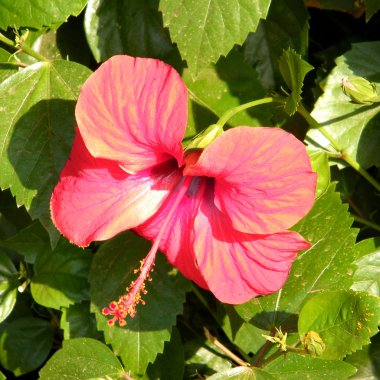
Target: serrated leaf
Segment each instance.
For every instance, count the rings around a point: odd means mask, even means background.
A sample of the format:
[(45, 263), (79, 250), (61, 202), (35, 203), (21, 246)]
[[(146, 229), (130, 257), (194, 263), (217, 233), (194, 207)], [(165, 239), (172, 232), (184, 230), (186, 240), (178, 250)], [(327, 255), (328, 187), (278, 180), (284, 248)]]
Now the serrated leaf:
[(163, 14), (164, 23), (169, 29), (172, 40), (177, 43), (182, 57), (186, 60), (192, 76), (196, 77), (203, 67), (218, 60), (221, 55), (226, 55), (235, 44), (242, 44), (247, 37), (248, 33), (256, 30), (260, 19), (266, 17), (270, 4), (270, 0), (232, 0), (228, 1), (220, 0), (161, 0), (159, 7)]
[(124, 371), (119, 361), (112, 351), (104, 344), (94, 339), (88, 338), (77, 338), (79, 339), (63, 340), (63, 348), (56, 352), (39, 373), (39, 380), (52, 380), (73, 379), (78, 380), (101, 379), (107, 379), (120, 380), (125, 379), (124, 375)]
[(27, 373), (39, 367), (47, 357), (51, 349), (53, 341), (54, 331), (49, 322), (41, 319), (30, 317), (16, 319), (5, 325), (0, 334), (0, 361), (2, 366), (13, 373), (17, 376)]
[(49, 237), (46, 230), (44, 229), (38, 221), (31, 223), (28, 227), (23, 229), (16, 234), (9, 238), (4, 240), (0, 240), (0, 247), (4, 247), (15, 251), (24, 256), (26, 262), (33, 264), (38, 254), (46, 249), (50, 247)]
[(208, 380), (223, 380), (227, 379), (236, 380), (276, 380), (276, 378), (269, 373), (263, 370), (257, 368), (251, 367), (246, 367), (240, 366), (242, 367), (236, 367), (226, 371), (212, 375), (212, 376), (208, 377)]
[(49, 204), (51, 193), (69, 154), (74, 134), (75, 121), (74, 116), (74, 106), (81, 85), (90, 73), (89, 69), (76, 63), (65, 61), (55, 61), (43, 63), (37, 63), (13, 75), (0, 85), (0, 104), (2, 104), (0, 116), (0, 188), (10, 188), (17, 201), (18, 205), (24, 205), (29, 212), (33, 219), (40, 219), (41, 223), (49, 232), (52, 242), (56, 244), (59, 234), (51, 222)]
[[(255, 70), (245, 63), (242, 53), (232, 50), (225, 59), (223, 56), (216, 64), (210, 65), (201, 72), (194, 82), (189, 71), (185, 70), (183, 74), (183, 78), (188, 88), (189, 94), (189, 116), (188, 125), (185, 138), (190, 138), (217, 121), (225, 112), (232, 108), (250, 101), (264, 97), (266, 93), (259, 81)], [(250, 126), (267, 125), (271, 125), (272, 108), (264, 106), (241, 112), (227, 122), (231, 125), (245, 125)], [(235, 69), (239, 66), (239, 70)]]
[(261, 83), (266, 89), (280, 88), (281, 79), (278, 64), (278, 58), (283, 52), (284, 48), (292, 48), (303, 56), (307, 53), (308, 43), (309, 15), (307, 11), (303, 0), (278, 0), (272, 2), (267, 16), (265, 20), (261, 20), (256, 32), (249, 35), (245, 44), (244, 49), (245, 59), (258, 71)]
[(380, 350), (379, 335), (377, 335), (371, 343), (371, 344), (366, 346), (361, 350), (349, 355), (345, 358), (345, 362), (349, 363), (357, 368), (357, 373), (349, 379), (356, 380), (375, 380), (380, 378)]
[(299, 103), (301, 100), (301, 96), (303, 84), (303, 81), (307, 73), (313, 69), (311, 65), (302, 59), (301, 55), (297, 54), (294, 50), (289, 48), (288, 50), (284, 51), (279, 60), (279, 69), (283, 79), (290, 90), (291, 94), (287, 97), (285, 106), (285, 110), (290, 116), (294, 114), (297, 110)]
[(8, 27), (29, 27), (39, 29), (44, 26), (51, 26), (65, 22), (70, 15), (78, 15), (83, 9), (87, 2), (87, 0), (56, 0), (51, 2), (47, 2), (44, 0), (20, 0), (16, 1), (10, 0), (2, 0), (0, 7), (0, 28), (7, 30)]
[(347, 206), (342, 204), (339, 194), (334, 192), (335, 185), (332, 185), (321, 198), (317, 200), (309, 214), (296, 225), (293, 229), (299, 233), (313, 245), (310, 249), (299, 254), (292, 267), (290, 275), (282, 290), (272, 295), (256, 298), (245, 304), (236, 307), (237, 312), (246, 320), (258, 327), (269, 330), (274, 327), (282, 327), (283, 331), (296, 330), (297, 315), (303, 304), (316, 293), (326, 290), (343, 289), (349, 289), (353, 282), (352, 276), (356, 268), (353, 262), (358, 258), (354, 249), (357, 231), (350, 229), (352, 219), (347, 211)]
[(61, 317), (60, 322), (60, 326), (64, 333), (64, 339), (66, 340), (83, 337), (88, 337), (96, 339), (100, 338), (101, 333), (97, 331), (96, 327), (96, 323), (94, 315), (90, 311), (90, 302), (81, 302), (83, 303), (71, 305), (67, 308), (63, 308)]
[(163, 354), (158, 354), (157, 358), (154, 363), (149, 365), (144, 379), (150, 380), (151, 379), (183, 379), (184, 369), (184, 351), (182, 342), (181, 337), (177, 329), (173, 327), (170, 340), (171, 341), (165, 342)]
[(358, 291), (366, 291), (373, 295), (380, 296), (380, 238), (373, 238), (362, 241), (356, 246), (356, 250), (359, 254), (360, 259), (354, 262), (357, 267), (357, 269), (354, 274), (353, 279), (354, 282), (351, 289)]
[(311, 147), (308, 147), (307, 150), (311, 163), (313, 171), (317, 173), (316, 199), (325, 193), (330, 184), (331, 176), (330, 168), (329, 163), (327, 152), (323, 150)]
[(123, 328), (116, 326), (110, 327), (107, 323), (107, 318), (101, 314), (101, 309), (126, 292), (125, 290), (136, 277), (134, 270), (140, 268), (140, 262), (147, 254), (150, 248), (150, 243), (130, 232), (126, 232), (103, 244), (94, 257), (90, 273), (90, 277), (92, 309), (96, 315), (98, 329), (104, 331), (106, 343), (111, 344), (116, 355), (120, 356), (126, 368), (136, 375), (143, 375), (149, 363), (153, 362), (158, 354), (163, 352), (164, 342), (170, 340), (170, 331), (176, 320), (176, 316), (182, 312), (185, 295), (189, 288), (189, 282), (176, 272), (166, 261), (162, 254), (158, 255), (151, 282), (146, 283), (148, 293), (143, 297), (147, 305), (138, 305), (136, 317), (127, 319), (127, 326)]
[(133, 56), (162, 58), (166, 56), (174, 50), (167, 30), (163, 28), (162, 16), (158, 11), (158, 0), (148, 0), (139, 2), (131, 0), (90, 0), (87, 6), (85, 16), (85, 29), (88, 42), (95, 58), (98, 62), (103, 61), (116, 54), (128, 54)]
[[(378, 126), (380, 119), (380, 104), (369, 106), (352, 103), (343, 92), (341, 87), (343, 78), (354, 75), (363, 77), (380, 86), (380, 69), (378, 63), (380, 59), (380, 41), (352, 44), (352, 49), (336, 59), (336, 66), (329, 75), (323, 89), (325, 93), (317, 99), (312, 115), (343, 148), (364, 168), (374, 165), (380, 166), (380, 156), (377, 151), (380, 141), (380, 130)], [(317, 129), (311, 129), (307, 135), (323, 147), (328, 148), (330, 143)]]
[(9, 315), (12, 311), (16, 302), (17, 294), (17, 289), (19, 284), (18, 279), (18, 274), (16, 269), (13, 263), (8, 256), (4, 253), (0, 251), (0, 323), (4, 321)]
[(34, 300), (43, 306), (58, 309), (62, 307), (67, 307), (74, 303), (89, 299), (89, 285), (87, 280), (91, 259), (90, 253), (79, 248), (71, 244), (65, 239), (61, 238), (54, 250), (46, 249), (37, 256), (34, 267), (34, 273), (31, 284), (31, 290)]
[(305, 336), (307, 332), (313, 331), (319, 334), (326, 346), (324, 351), (319, 357), (322, 359), (335, 360), (339, 360), (348, 354), (354, 352), (370, 342), (369, 338), (377, 333), (380, 320), (380, 299), (364, 292), (342, 291), (331, 291), (322, 293), (309, 300), (303, 307), (300, 313), (298, 323), (298, 330), (301, 340)]
[(342, 380), (346, 380), (356, 372), (356, 368), (350, 364), (340, 361), (330, 361), (313, 358), (309, 356), (303, 356), (290, 353), (281, 360), (274, 361), (264, 368), (273, 375), (274, 375), (277, 380), (298, 380), (302, 379), (315, 380), (327, 379)]

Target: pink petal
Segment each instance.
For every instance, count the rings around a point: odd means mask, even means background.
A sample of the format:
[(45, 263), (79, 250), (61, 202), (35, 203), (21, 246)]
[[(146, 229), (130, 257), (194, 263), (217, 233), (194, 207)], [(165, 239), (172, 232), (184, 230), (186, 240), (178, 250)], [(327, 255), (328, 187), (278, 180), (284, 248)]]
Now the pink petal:
[(134, 58), (122, 55), (113, 57), (100, 66), (89, 78), (85, 83), (80, 94), (76, 108), (76, 116), (81, 134), (89, 151), (95, 157), (115, 160), (120, 162), (128, 173), (134, 173), (149, 168), (175, 157), (181, 166), (183, 155), (181, 141), (185, 131), (187, 120), (187, 90), (182, 80), (176, 71), (168, 65), (158, 60), (145, 58)]
[[(214, 183), (212, 179), (198, 178), (193, 180), (193, 185), (187, 192), (175, 214), (160, 243), (160, 249), (166, 254), (168, 261), (179, 269), (181, 273), (205, 289), (210, 289), (218, 299), (223, 302), (235, 304), (242, 303), (258, 295), (273, 293), (281, 288), (288, 276), (291, 265), (297, 252), (310, 246), (300, 235), (294, 232), (283, 232), (271, 235), (255, 235), (243, 233), (234, 230), (228, 218), (216, 208), (213, 202)], [(153, 241), (158, 233), (173, 202), (176, 192), (172, 192), (158, 212), (145, 223), (137, 227), (134, 231)]]
[(70, 157), (61, 174), (60, 181), (54, 190), (51, 200), (51, 211), (54, 224), (71, 242), (84, 247), (94, 240), (105, 240), (124, 230), (132, 228), (145, 221), (155, 213), (165, 198), (181, 178), (181, 174), (174, 159), (154, 168), (140, 172), (136, 175), (127, 174), (115, 161), (94, 158), (88, 151), (78, 130)]
[(195, 236), (194, 247), (196, 254), (196, 259), (202, 275), (209, 288), (222, 303), (238, 304), (243, 303), (258, 295), (270, 294), (279, 290), (286, 281), (293, 261), (298, 251), (311, 247), (300, 235), (294, 232), (283, 232), (270, 235), (254, 235), (238, 232), (233, 229), (227, 217), (212, 205), (213, 194), (209, 192), (202, 202), (199, 211), (195, 220), (194, 231)]
[(202, 152), (197, 162), (185, 168), (184, 173), (188, 175), (215, 177), (215, 205), (225, 214), (229, 216), (235, 229), (244, 232), (256, 234), (264, 234), (280, 232), (291, 227), (307, 213), (313, 205), (316, 185), (316, 174), (311, 171), (311, 164), (304, 145), (292, 135), (280, 129), (260, 127), (253, 128), (247, 127), (238, 127), (227, 131), (220, 136)]

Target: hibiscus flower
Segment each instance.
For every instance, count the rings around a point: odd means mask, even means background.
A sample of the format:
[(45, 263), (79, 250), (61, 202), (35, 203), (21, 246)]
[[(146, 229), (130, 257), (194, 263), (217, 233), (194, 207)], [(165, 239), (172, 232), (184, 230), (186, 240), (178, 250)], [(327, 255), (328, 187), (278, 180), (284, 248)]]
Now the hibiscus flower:
[(128, 314), (133, 316), (145, 290), (144, 282), (149, 276), (158, 249), (165, 254), (169, 262), (202, 288), (209, 289), (221, 302), (235, 304), (246, 302), (255, 296), (273, 293), (283, 286), (297, 252), (311, 246), (297, 232), (287, 231), (310, 210), (314, 200), (316, 176), (311, 170), (311, 165), (303, 143), (290, 134), (278, 128), (237, 126), (224, 132), (202, 150), (184, 151), (181, 144), (187, 124), (187, 89), (177, 72), (168, 65), (158, 60), (125, 56), (113, 56), (91, 75), (82, 88), (76, 107), (76, 118), (78, 125), (71, 153), (51, 198), (52, 219), (59, 230), (73, 243), (84, 247), (94, 240), (106, 240), (129, 228), (153, 242), (152, 249), (141, 265), (139, 278), (128, 288), (128, 293), (105, 309), (105, 313), (113, 315), (111, 325), (117, 320), (122, 324)]

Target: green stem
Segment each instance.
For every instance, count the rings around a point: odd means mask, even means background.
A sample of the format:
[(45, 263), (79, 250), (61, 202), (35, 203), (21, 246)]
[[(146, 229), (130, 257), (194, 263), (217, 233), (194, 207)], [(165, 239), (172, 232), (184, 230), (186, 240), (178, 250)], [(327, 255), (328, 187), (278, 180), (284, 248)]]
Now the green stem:
[(34, 50), (29, 47), (28, 45), (21, 41), (17, 42), (11, 40), (7, 38), (7, 37), (0, 33), (0, 42), (2, 42), (7, 45), (16, 49), (20, 49), (27, 54), (35, 58), (39, 61), (48, 62), (49, 60)]
[(246, 109), (265, 104), (274, 103), (283, 103), (285, 99), (278, 97), (267, 97), (269, 98), (264, 98), (252, 101), (253, 102), (246, 103), (236, 107), (232, 108), (222, 115), (221, 117), (216, 124), (222, 128), (223, 128), (227, 121), (231, 118), (236, 114)]
[(352, 214), (352, 217), (353, 215), (355, 221), (362, 224), (367, 226), (378, 231), (380, 231), (380, 225), (377, 224), (373, 222), (359, 216)]
[(328, 139), (333, 148), (340, 153), (340, 158), (342, 159), (359, 173), (380, 192), (380, 184), (363, 168), (362, 168), (360, 164), (348, 154), (345, 150), (324, 127), (319, 124), (310, 114), (301, 103), (297, 111), (305, 118), (305, 119), (311, 127), (315, 128)]

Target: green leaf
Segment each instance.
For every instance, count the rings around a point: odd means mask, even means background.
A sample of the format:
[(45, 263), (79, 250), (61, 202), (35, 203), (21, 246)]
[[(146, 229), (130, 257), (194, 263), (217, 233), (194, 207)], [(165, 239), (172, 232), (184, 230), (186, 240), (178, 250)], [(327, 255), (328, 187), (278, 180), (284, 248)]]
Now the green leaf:
[(0, 28), (5, 29), (9, 27), (29, 27), (39, 29), (44, 26), (51, 26), (62, 23), (71, 15), (78, 15), (83, 9), (87, 2), (87, 0), (58, 0), (47, 2), (44, 0), (20, 0), (16, 1), (12, 0), (2, 0), (0, 8)]
[(34, 276), (32, 277), (31, 288), (32, 295), (36, 302), (44, 306), (59, 309), (89, 298), (89, 285), (87, 281), (91, 258), (90, 253), (79, 248), (69, 243), (65, 238), (61, 238), (53, 251), (49, 248), (40, 253), (37, 257), (34, 267)]
[(116, 54), (128, 54), (133, 56), (162, 58), (166, 56), (174, 50), (167, 30), (163, 28), (162, 16), (158, 10), (158, 0), (135, 1), (131, 0), (90, 0), (86, 8), (85, 21), (85, 29), (88, 42), (95, 58), (98, 62), (103, 61)]
[(101, 333), (97, 331), (96, 326), (96, 321), (94, 315), (90, 311), (90, 302), (83, 302), (79, 304), (74, 304), (67, 308), (63, 308), (61, 317), (60, 322), (60, 326), (64, 333), (64, 339), (66, 340), (83, 337), (90, 337), (96, 339), (100, 338)]
[(364, 292), (342, 291), (331, 291), (322, 293), (309, 300), (303, 307), (299, 316), (298, 329), (301, 340), (310, 331), (317, 332), (327, 347), (320, 356), (321, 359), (336, 360), (342, 359), (346, 355), (359, 349), (370, 342), (369, 338), (377, 333), (380, 320), (380, 299)]
[(366, 291), (373, 295), (380, 296), (380, 238), (373, 238), (362, 241), (356, 246), (356, 250), (360, 258), (355, 263), (357, 267), (353, 277), (354, 283), (351, 288), (352, 289), (358, 291)]
[(110, 327), (107, 323), (108, 318), (101, 314), (101, 309), (126, 292), (124, 291), (137, 276), (133, 270), (140, 268), (140, 262), (149, 251), (150, 245), (147, 241), (130, 232), (126, 232), (103, 244), (94, 257), (90, 273), (90, 277), (92, 309), (96, 314), (98, 329), (104, 331), (106, 343), (111, 344), (116, 355), (120, 356), (126, 368), (136, 375), (140, 376), (144, 374), (149, 363), (153, 363), (158, 353), (162, 353), (164, 348), (164, 342), (170, 340), (170, 331), (176, 320), (176, 316), (182, 312), (185, 295), (189, 288), (189, 282), (176, 272), (166, 261), (162, 254), (158, 255), (151, 282), (147, 282), (146, 286), (148, 293), (143, 297), (146, 305), (138, 305), (136, 317), (127, 319), (127, 326), (123, 328), (116, 326)]
[(1, 48), (0, 49), (0, 83), (2, 82), (11, 75), (17, 72), (19, 68), (15, 65), (15, 61), (10, 53), (5, 50)]
[(229, 360), (221, 350), (207, 341), (205, 343), (198, 339), (188, 340), (184, 345), (186, 359), (185, 374), (184, 378), (192, 378), (199, 374), (205, 377), (213, 374), (217, 372), (223, 372), (231, 369), (232, 365)]
[(34, 222), (11, 237), (5, 240), (0, 240), (0, 247), (4, 247), (15, 251), (24, 256), (26, 262), (33, 264), (38, 254), (46, 249), (50, 247), (49, 237), (46, 230), (42, 226), (38, 221)]
[(305, 356), (289, 353), (281, 360), (274, 361), (264, 368), (279, 380), (298, 380), (302, 379), (315, 380), (328, 379), (341, 380), (345, 380), (347, 379), (356, 372), (356, 368), (350, 364), (340, 361), (331, 361), (316, 359), (309, 356)]
[[(188, 125), (185, 137), (190, 138), (217, 121), (223, 114), (231, 108), (265, 96), (266, 92), (261, 85), (258, 79), (255, 70), (245, 63), (242, 53), (232, 50), (225, 59), (223, 56), (215, 65), (211, 64), (201, 72), (194, 82), (189, 71), (185, 70), (183, 74), (183, 78), (188, 88), (190, 101), (189, 104), (189, 116)], [(248, 110), (239, 113), (229, 121), (229, 125), (245, 125), (249, 126), (266, 125), (271, 125), (271, 119), (272, 113), (270, 107), (259, 107), (252, 110)], [(235, 69), (239, 66), (239, 70)]]
[[(353, 75), (363, 77), (380, 86), (380, 68), (378, 64), (380, 57), (380, 42), (366, 42), (353, 44), (351, 50), (336, 59), (336, 66), (329, 75), (323, 88), (324, 92), (319, 98), (315, 105), (312, 115), (343, 148), (365, 169), (373, 165), (380, 166), (380, 157), (378, 150), (380, 139), (380, 130), (378, 126), (380, 119), (380, 108), (379, 104), (370, 106), (353, 103), (342, 91), (342, 79)], [(318, 130), (312, 129), (307, 134), (323, 147), (328, 148), (329, 142)]]
[(34, 220), (38, 217), (44, 227), (48, 229), (52, 242), (56, 242), (59, 235), (50, 219), (49, 201), (54, 186), (69, 154), (74, 134), (75, 121), (74, 116), (74, 106), (80, 87), (89, 74), (90, 70), (76, 63), (65, 61), (55, 61), (46, 63), (37, 63), (13, 75), (0, 85), (0, 104), (7, 104), (7, 112), (0, 112), (0, 188), (10, 188), (17, 201), (18, 206), (24, 205)]
[(169, 29), (172, 40), (177, 43), (182, 57), (186, 60), (192, 76), (196, 77), (200, 71), (210, 63), (218, 60), (221, 55), (226, 55), (235, 44), (242, 44), (247, 37), (248, 33), (256, 30), (260, 19), (266, 17), (270, 4), (270, 0), (232, 0), (228, 1), (220, 0), (160, 0), (160, 9), (163, 14), (164, 23)]
[(378, 0), (364, 0), (364, 2), (366, 10), (366, 21), (368, 22), (380, 9), (380, 4)]
[(317, 173), (316, 199), (325, 193), (330, 184), (331, 176), (330, 168), (329, 163), (327, 152), (323, 150), (312, 147), (308, 147), (307, 151), (311, 161), (312, 166), (312, 170)]
[(184, 350), (182, 342), (181, 337), (177, 329), (173, 327), (170, 340), (171, 341), (165, 342), (163, 354), (157, 354), (157, 358), (154, 363), (149, 365), (147, 371), (146, 375), (143, 379), (183, 379), (184, 369)]
[(347, 356), (344, 360), (357, 368), (357, 372), (355, 376), (354, 376), (349, 379), (356, 380), (374, 380), (380, 378), (380, 343), (377, 335), (371, 343), (371, 344), (366, 346), (361, 350)]
[(336, 186), (332, 185), (321, 198), (317, 200), (309, 214), (298, 223), (293, 229), (299, 233), (312, 244), (311, 248), (299, 254), (292, 267), (289, 277), (281, 291), (271, 295), (253, 299), (247, 303), (236, 307), (237, 312), (246, 320), (258, 327), (268, 330), (272, 328), (281, 326), (284, 332), (289, 331), (296, 331), (297, 316), (303, 304), (316, 293), (324, 290), (349, 289), (353, 282), (352, 278), (355, 268), (353, 262), (358, 258), (354, 248), (357, 231), (350, 229), (352, 219), (347, 211), (347, 206), (342, 204), (339, 194), (333, 192)]
[(120, 380), (125, 379), (124, 375), (124, 371), (119, 361), (112, 351), (104, 344), (96, 340), (89, 338), (80, 338), (76, 339), (63, 341), (63, 348), (56, 352), (39, 373), (41, 380), (50, 380), (73, 379), (77, 380), (102, 379), (107, 379)]
[(276, 378), (269, 373), (263, 370), (257, 368), (251, 367), (246, 367), (240, 366), (242, 367), (236, 367), (223, 372), (218, 373), (208, 377), (208, 380), (223, 380), (227, 379), (236, 380), (276, 380)]
[(279, 69), (282, 76), (291, 93), (287, 98), (285, 106), (285, 110), (290, 116), (294, 114), (297, 110), (299, 103), (301, 100), (301, 96), (304, 78), (308, 72), (314, 68), (310, 64), (303, 60), (301, 56), (294, 51), (295, 50), (289, 48), (288, 50), (284, 51), (282, 55), (279, 60)]
[(47, 357), (51, 349), (53, 341), (54, 331), (49, 322), (41, 319), (30, 317), (25, 318), (20, 318), (6, 324), (0, 334), (0, 361), (2, 366), (8, 370), (13, 372), (17, 377), (38, 368), (42, 364)]
[(286, 48), (291, 48), (298, 52), (303, 56), (307, 54), (308, 46), (309, 15), (304, 4), (304, 0), (279, 0), (271, 2), (268, 14), (265, 20), (261, 20), (256, 32), (249, 34), (244, 47), (244, 53), (246, 61), (257, 70), (262, 84), (267, 89), (280, 88), (281, 78), (278, 65), (278, 59)]
[(18, 279), (18, 274), (16, 269), (13, 263), (8, 256), (4, 253), (0, 251), (0, 323), (6, 319), (12, 311), (16, 302), (17, 294), (17, 289), (19, 284)]

